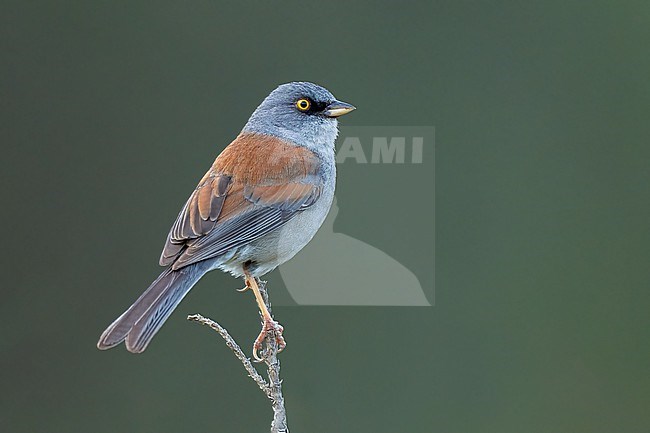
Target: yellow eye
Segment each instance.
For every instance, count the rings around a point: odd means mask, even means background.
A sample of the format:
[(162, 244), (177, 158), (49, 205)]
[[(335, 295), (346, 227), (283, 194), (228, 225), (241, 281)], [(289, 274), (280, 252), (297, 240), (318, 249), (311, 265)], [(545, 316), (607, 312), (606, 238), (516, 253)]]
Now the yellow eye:
[(304, 112), (308, 110), (311, 106), (311, 102), (307, 99), (299, 99), (296, 103), (296, 105), (297, 109)]

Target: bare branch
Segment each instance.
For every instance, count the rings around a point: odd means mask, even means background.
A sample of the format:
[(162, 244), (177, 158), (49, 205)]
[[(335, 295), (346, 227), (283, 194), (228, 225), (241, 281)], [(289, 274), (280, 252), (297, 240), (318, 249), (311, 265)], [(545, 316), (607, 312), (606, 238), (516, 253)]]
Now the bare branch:
[(226, 329), (216, 322), (199, 314), (195, 314), (187, 316), (187, 320), (194, 321), (207, 326), (218, 332), (225, 341), (227, 347), (231, 349), (235, 355), (242, 363), (248, 374), (257, 384), (260, 389), (270, 398), (272, 398), (271, 389), (269, 385), (263, 377), (258, 372), (252, 364), (249, 358), (244, 353), (240, 347), (228, 332)]
[[(278, 352), (278, 346), (276, 340), (276, 336), (274, 331), (269, 332), (264, 340), (265, 346), (261, 356), (267, 368), (268, 382), (260, 375), (250, 360), (245, 354), (226, 329), (216, 322), (199, 314), (189, 315), (187, 319), (208, 326), (220, 334), (227, 346), (232, 350), (235, 355), (242, 363), (248, 374), (271, 401), (274, 415), (271, 427), (271, 433), (289, 433), (282, 389), (282, 381), (280, 377), (280, 363), (277, 356)], [(258, 286), (268, 310), (271, 314), (271, 306), (266, 288), (266, 282), (258, 280)]]
[[(288, 433), (286, 413), (282, 391), (282, 381), (280, 377), (280, 363), (277, 357), (278, 351), (278, 347), (274, 332), (270, 332), (265, 340), (267, 348), (263, 355), (264, 362), (267, 366), (267, 372), (269, 379), (273, 412), (274, 416), (271, 428), (271, 433)], [(259, 288), (269, 312), (272, 314), (271, 305), (266, 287), (266, 281), (259, 281)]]

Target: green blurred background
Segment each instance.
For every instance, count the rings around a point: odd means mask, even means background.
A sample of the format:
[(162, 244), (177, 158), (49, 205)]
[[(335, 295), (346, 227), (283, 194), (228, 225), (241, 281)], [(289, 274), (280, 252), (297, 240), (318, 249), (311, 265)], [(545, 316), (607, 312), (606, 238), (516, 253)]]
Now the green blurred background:
[[(183, 320), (187, 313), (200, 312), (221, 321), (246, 348), (259, 329), (252, 297), (233, 291), (241, 283), (217, 272), (205, 277), (183, 303), (143, 356), (131, 355), (121, 348), (102, 353), (94, 348), (98, 335), (154, 278), (164, 237), (182, 203), (219, 150), (236, 134), (260, 99), (279, 83), (294, 80), (317, 81), (360, 108), (344, 121), (359, 125), (436, 125), (436, 306), (428, 308), (279, 307), (274, 311), (285, 327), (289, 347), (281, 357), (289, 422), (292, 432), (646, 432), (650, 430), (649, 268), (650, 4), (642, 1), (547, 2), (270, 2), (242, 5), (205, 1), (183, 2), (33, 2), (3, 0), (0, 4), (0, 80), (2, 205), (0, 419), (5, 432), (110, 432), (267, 431), (271, 415), (268, 403), (215, 333)], [(346, 165), (340, 175), (337, 230), (385, 249), (386, 235), (418, 241), (407, 208), (424, 190), (391, 177), (380, 183), (367, 183), (369, 165)], [(382, 211), (370, 224), (357, 218), (365, 202)]]

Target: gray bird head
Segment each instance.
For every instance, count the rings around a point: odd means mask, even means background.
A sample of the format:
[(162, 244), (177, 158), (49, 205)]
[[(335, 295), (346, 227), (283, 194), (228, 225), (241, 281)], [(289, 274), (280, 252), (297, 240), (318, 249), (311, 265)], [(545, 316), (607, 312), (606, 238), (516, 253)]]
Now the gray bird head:
[(327, 89), (309, 82), (291, 82), (280, 86), (271, 92), (267, 98), (258, 106), (245, 126), (242, 132), (251, 132), (272, 135), (296, 143), (320, 154), (325, 151), (334, 151), (334, 142), (338, 133), (337, 117), (356, 109), (351, 105), (337, 100)]

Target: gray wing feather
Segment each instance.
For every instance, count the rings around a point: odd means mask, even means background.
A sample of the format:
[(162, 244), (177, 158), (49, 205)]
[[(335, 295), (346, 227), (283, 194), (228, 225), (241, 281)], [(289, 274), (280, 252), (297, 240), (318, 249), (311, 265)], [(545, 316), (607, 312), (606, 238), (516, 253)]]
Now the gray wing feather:
[[(281, 191), (277, 191), (270, 196), (263, 196), (263, 187), (258, 186), (244, 190), (244, 198), (254, 205), (249, 210), (228, 220), (218, 222), (203, 236), (186, 241), (173, 264), (172, 268), (176, 270), (195, 263), (222, 255), (230, 250), (244, 245), (269, 233), (285, 224), (300, 212), (312, 206), (320, 196), (321, 188), (315, 185), (298, 183)], [(309, 193), (292, 194), (296, 191), (301, 192), (307, 188), (311, 189)]]

